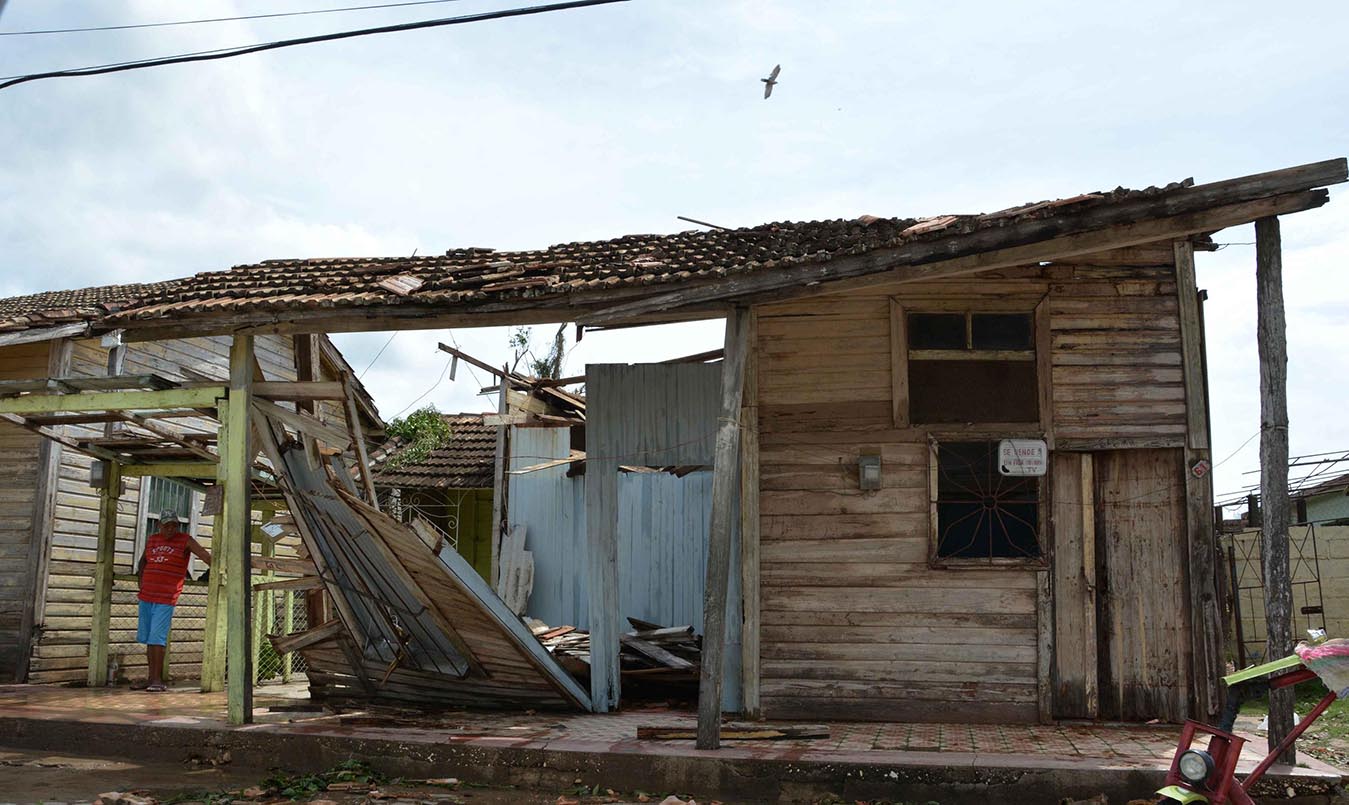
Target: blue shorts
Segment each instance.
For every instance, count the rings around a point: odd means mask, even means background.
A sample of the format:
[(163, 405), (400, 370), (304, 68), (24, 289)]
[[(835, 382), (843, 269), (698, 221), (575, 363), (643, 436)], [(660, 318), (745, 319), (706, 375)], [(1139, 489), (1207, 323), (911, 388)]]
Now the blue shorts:
[(166, 604), (139, 601), (137, 642), (148, 645), (166, 646), (175, 606)]

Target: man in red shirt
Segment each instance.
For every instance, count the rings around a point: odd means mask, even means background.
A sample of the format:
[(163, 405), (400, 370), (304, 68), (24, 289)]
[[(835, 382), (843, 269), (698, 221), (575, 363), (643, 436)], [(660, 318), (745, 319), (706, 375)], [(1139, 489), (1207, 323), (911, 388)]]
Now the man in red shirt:
[(146, 690), (159, 692), (166, 689), (162, 676), (167, 641), (174, 610), (182, 590), (192, 554), (209, 566), (212, 555), (189, 535), (178, 530), (179, 516), (174, 510), (164, 510), (160, 516), (160, 530), (147, 537), (145, 549), (138, 565), (139, 595), (138, 642), (146, 645), (149, 670)]

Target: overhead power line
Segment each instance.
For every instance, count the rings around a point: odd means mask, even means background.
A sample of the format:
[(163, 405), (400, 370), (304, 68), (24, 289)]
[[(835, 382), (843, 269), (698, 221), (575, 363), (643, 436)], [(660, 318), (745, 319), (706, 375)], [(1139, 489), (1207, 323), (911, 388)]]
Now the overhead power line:
[(302, 45), (360, 37), (369, 35), (409, 31), (560, 11), (627, 1), (625, 0), (571, 0), (571, 1), (538, 6), (520, 7), (467, 15), (338, 32), (216, 50), (90, 67), (23, 75), (0, 81), (0, 90), (20, 84), (43, 79), (97, 75), (184, 63), (215, 60)]
[(224, 17), (131, 24), (56, 29), (25, 30), (21, 31), (0, 31), (0, 36), (28, 36), (126, 30), (191, 25), (278, 18), (417, 6), (456, 2), (460, 0), (407, 0), (403, 2), (386, 3), (335, 8)]

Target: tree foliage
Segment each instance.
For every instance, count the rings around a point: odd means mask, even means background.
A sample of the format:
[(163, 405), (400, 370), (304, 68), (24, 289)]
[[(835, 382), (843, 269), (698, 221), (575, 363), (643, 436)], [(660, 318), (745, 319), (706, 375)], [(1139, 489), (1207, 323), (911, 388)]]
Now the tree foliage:
[(452, 430), (442, 415), (434, 405), (426, 405), (404, 418), (396, 418), (387, 424), (386, 431), (390, 436), (401, 438), (405, 443), (386, 463), (387, 467), (392, 468), (419, 463), (427, 458), (432, 451), (449, 445), (452, 437)]
[(541, 357), (534, 354), (532, 350), (531, 335), (529, 328), (521, 326), (514, 329), (509, 338), (509, 345), (514, 353), (512, 371), (517, 367), (522, 359), (529, 357), (528, 366), (536, 378), (555, 379), (561, 377), (566, 350), (565, 323), (554, 334), (548, 353)]

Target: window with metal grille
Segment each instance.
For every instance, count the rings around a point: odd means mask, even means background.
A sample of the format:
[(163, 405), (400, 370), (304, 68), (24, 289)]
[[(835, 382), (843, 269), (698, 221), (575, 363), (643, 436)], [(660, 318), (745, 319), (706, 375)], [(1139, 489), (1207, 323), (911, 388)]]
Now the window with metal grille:
[(1021, 560), (1039, 562), (1042, 556), (1040, 541), (1040, 478), (1003, 476), (998, 469), (998, 441), (952, 442), (934, 444), (932, 460), (936, 463), (934, 493), (934, 555), (937, 560), (963, 560), (1005, 563)]
[[(180, 517), (179, 530), (196, 537), (197, 518), (195, 508), (195, 493), (193, 489), (173, 479), (149, 476), (143, 479), (141, 492), (139, 525), (136, 536), (134, 555), (134, 561), (139, 561), (148, 536), (160, 529), (160, 514), (166, 509), (173, 509)], [(197, 571), (197, 559), (192, 557), (189, 563), (189, 572)]]

